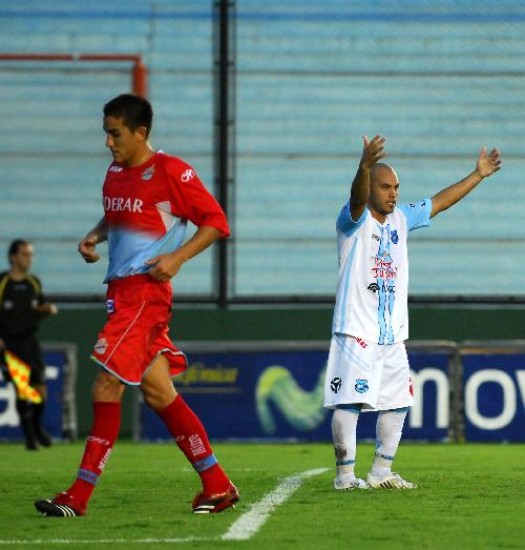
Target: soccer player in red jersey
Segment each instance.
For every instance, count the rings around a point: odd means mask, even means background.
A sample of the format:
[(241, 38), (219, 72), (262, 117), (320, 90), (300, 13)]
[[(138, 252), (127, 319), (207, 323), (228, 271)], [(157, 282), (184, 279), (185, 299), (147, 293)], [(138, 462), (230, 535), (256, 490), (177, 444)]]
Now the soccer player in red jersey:
[[(126, 385), (139, 385), (146, 402), (162, 419), (178, 445), (200, 477), (203, 489), (193, 498), (192, 507), (194, 513), (216, 513), (233, 506), (239, 499), (238, 492), (217, 461), (202, 423), (174, 388), (171, 377), (187, 369), (186, 357), (171, 342), (168, 331), (172, 300), (171, 278), (177, 274), (184, 263), (218, 240), (230, 236), (225, 213), (188, 164), (177, 158), (151, 149), (149, 138), (153, 116), (151, 105), (145, 98), (124, 93), (104, 105), (103, 125), (107, 146), (113, 157), (103, 187), (104, 216), (79, 244), (79, 252), (87, 263), (98, 262), (97, 244), (108, 240), (109, 263), (105, 281), (107, 285), (107, 320), (94, 347), (92, 358), (100, 367), (93, 388), (93, 422), (76, 480), (69, 488), (52, 499), (35, 501), (36, 509), (47, 516), (71, 517), (84, 515), (90, 498), (108, 459), (119, 432), (122, 398)], [(198, 227), (189, 241), (183, 242), (188, 219)]]

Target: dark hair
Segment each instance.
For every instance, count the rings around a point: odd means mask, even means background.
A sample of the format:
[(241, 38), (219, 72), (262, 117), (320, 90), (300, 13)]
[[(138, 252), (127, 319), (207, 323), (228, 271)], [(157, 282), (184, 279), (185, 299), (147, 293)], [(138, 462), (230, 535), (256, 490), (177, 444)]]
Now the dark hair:
[(128, 93), (119, 95), (104, 105), (103, 111), (104, 117), (111, 116), (117, 118), (121, 118), (126, 126), (132, 131), (136, 130), (140, 127), (145, 127), (148, 136), (152, 127), (153, 115), (152, 106), (148, 100), (138, 95)]
[(25, 246), (31, 244), (29, 241), (22, 239), (16, 239), (11, 242), (8, 249), (8, 259), (10, 264), (12, 263), (11, 258), (13, 256), (17, 254), (22, 246)]

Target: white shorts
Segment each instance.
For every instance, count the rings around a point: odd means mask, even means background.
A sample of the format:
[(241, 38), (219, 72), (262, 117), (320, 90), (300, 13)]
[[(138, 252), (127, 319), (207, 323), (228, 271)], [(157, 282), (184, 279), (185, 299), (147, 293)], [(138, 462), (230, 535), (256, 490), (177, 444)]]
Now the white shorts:
[(381, 345), (343, 334), (334, 334), (332, 337), (327, 367), (324, 394), (324, 407), (333, 408), (339, 405), (360, 404), (363, 410), (387, 410), (412, 406), (414, 402), (408, 359), (404, 343), (398, 343), (390, 345)]

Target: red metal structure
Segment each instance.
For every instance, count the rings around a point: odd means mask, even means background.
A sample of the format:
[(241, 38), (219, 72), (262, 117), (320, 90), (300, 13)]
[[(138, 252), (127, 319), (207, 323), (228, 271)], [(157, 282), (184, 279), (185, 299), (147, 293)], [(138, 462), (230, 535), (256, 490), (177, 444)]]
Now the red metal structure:
[(0, 54), (0, 61), (41, 61), (60, 62), (64, 61), (79, 62), (128, 62), (132, 63), (132, 80), (131, 85), (133, 93), (145, 97), (147, 96), (147, 67), (143, 62), (141, 56), (136, 54), (39, 54), (28, 53), (24, 54), (6, 53)]

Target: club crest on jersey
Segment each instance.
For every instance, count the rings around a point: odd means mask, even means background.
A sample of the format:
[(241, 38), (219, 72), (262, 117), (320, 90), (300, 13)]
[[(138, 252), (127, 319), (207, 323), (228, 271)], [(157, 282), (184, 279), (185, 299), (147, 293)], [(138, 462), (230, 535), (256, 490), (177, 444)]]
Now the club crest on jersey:
[(397, 244), (399, 240), (398, 232), (395, 228), (390, 234), (390, 239), (393, 244)]
[(355, 390), (356, 392), (361, 393), (366, 393), (369, 389), (369, 387), (368, 380), (364, 379), (356, 379)]
[(111, 314), (114, 313), (115, 309), (115, 303), (114, 299), (108, 299), (106, 302), (106, 310), (107, 314)]
[(94, 347), (94, 351), (100, 355), (104, 354), (107, 349), (108, 345), (107, 340), (104, 338), (100, 338), (97, 342)]
[(155, 170), (155, 166), (153, 164), (153, 166), (146, 168), (142, 174), (141, 177), (142, 180), (147, 181), (151, 180), (154, 174)]
[(195, 174), (193, 170), (192, 169), (188, 169), (184, 171), (181, 176), (181, 181), (185, 183), (189, 182), (190, 181), (194, 178)]

